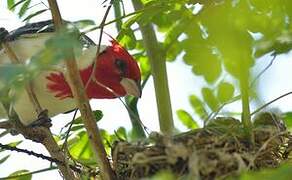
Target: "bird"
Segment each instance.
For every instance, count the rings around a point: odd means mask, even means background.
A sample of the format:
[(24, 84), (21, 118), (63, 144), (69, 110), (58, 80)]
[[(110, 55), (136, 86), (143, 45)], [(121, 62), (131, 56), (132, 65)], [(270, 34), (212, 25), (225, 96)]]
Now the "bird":
[[(84, 85), (86, 93), (89, 99), (111, 99), (129, 95), (137, 97), (141, 97), (141, 75), (139, 66), (136, 60), (116, 40), (112, 38), (109, 45), (104, 45), (100, 46), (100, 53), (96, 54), (97, 46), (87, 35), (81, 35), (80, 40), (83, 46), (81, 54), (76, 59), (80, 76)], [(68, 73), (63, 61), (60, 61), (56, 66), (57, 68), (50, 70), (46, 70), (40, 73), (31, 80), (32, 87), (37, 98), (42, 108), (48, 110), (48, 116), (51, 117), (77, 108), (72, 94), (70, 81), (68, 79)], [(46, 20), (27, 24), (11, 32), (4, 38), (18, 58), (21, 63), (25, 64), (29, 62), (35, 54), (45, 48), (45, 44), (48, 40), (56, 35), (52, 20)], [(33, 123), (38, 115), (33, 106), (24, 88), (18, 90), (16, 98), (11, 102), (12, 106), (18, 115), (20, 120), (23, 125), (27, 126)], [(12, 64), (4, 48), (0, 49), (0, 66)], [(0, 119), (7, 119), (7, 115), (2, 104), (0, 102)], [(93, 79), (90, 75), (94, 72)]]

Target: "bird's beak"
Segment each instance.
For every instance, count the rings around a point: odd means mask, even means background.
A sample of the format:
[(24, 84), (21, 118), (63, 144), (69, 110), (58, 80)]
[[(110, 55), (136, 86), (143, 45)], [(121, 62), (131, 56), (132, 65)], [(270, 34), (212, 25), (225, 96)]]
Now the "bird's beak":
[(134, 95), (132, 96), (138, 97), (140, 98), (142, 94), (142, 90), (141, 87), (140, 82), (132, 80), (132, 79), (127, 78), (123, 78), (120, 82), (123, 87), (127, 93), (127, 95)]

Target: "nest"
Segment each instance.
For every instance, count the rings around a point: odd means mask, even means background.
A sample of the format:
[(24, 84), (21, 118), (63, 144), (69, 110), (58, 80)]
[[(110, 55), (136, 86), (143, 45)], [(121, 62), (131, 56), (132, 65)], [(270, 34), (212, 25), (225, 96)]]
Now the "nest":
[(274, 114), (268, 113), (263, 113), (254, 120), (254, 126), (251, 137), (245, 135), (247, 134), (243, 129), (242, 124), (237, 120), (233, 118), (217, 118), (211, 121), (206, 127), (194, 130), (171, 137), (166, 137), (156, 133), (151, 134), (147, 142), (130, 143), (125, 141), (116, 142), (112, 149), (113, 167), (119, 180), (138, 179), (152, 176), (161, 171), (171, 171), (178, 179), (182, 178), (199, 179), (223, 179), (230, 176), (235, 176), (245, 170), (257, 170), (261, 168), (271, 167), (274, 168), (279, 166), (281, 162), (287, 159), (291, 150), (292, 138), (286, 128), (281, 119)]

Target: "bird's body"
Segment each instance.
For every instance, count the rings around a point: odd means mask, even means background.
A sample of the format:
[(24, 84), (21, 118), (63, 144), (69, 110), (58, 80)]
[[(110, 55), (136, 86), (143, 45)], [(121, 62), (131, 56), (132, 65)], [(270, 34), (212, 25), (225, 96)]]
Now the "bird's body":
[[(112, 67), (119, 57), (115, 56), (120, 56), (119, 51), (117, 54), (111, 52), (115, 44), (111, 46), (102, 46), (100, 52), (106, 51), (112, 54), (103, 53), (97, 57), (96, 56), (97, 47), (91, 42), (89, 38), (85, 37), (86, 48), (84, 48), (81, 55), (77, 57), (77, 63), (83, 83), (86, 84), (90, 76), (95, 60), (97, 64), (96, 75), (96, 80), (118, 93), (113, 95), (110, 91), (94, 82), (90, 82), (87, 92), (89, 98), (114, 98), (117, 96), (123, 96), (127, 94), (132, 94), (127, 91), (127, 88), (120, 84), (122, 79), (131, 79), (131, 77), (118, 77), (118, 73), (116, 67)], [(62, 60), (53, 71), (46, 71), (42, 72), (32, 81), (32, 85), (37, 98), (42, 108), (47, 109), (50, 117), (76, 108), (75, 100), (72, 98), (72, 94), (70, 88), (71, 85), (68, 80), (66, 68)], [(37, 32), (43, 25), (42, 23), (40, 27), (31, 26), (36, 30), (31, 30), (23, 28), (18, 28), (23, 31), (18, 34), (13, 36), (13, 32), (8, 39), (8, 43), (19, 59), (24, 64), (28, 62), (30, 58), (45, 47), (43, 44), (55, 34), (52, 28), (43, 32)], [(25, 89), (21, 89), (16, 92), (16, 97), (14, 102), (12, 102), (14, 108), (23, 124), (27, 125), (36, 120), (37, 114), (32, 104), (29, 99)], [(4, 49), (0, 49), (0, 65), (7, 64), (12, 64)], [(1, 104), (0, 105), (0, 119), (7, 118), (7, 116)], [(140, 81), (140, 74), (135, 76), (134, 81)], [(136, 72), (138, 66), (134, 64), (137, 67), (132, 68)], [(132, 63), (133, 58), (128, 61)], [(43, 24), (51, 23), (48, 21)], [(114, 70), (107, 70), (112, 68)], [(129, 71), (130, 74), (133, 73)]]

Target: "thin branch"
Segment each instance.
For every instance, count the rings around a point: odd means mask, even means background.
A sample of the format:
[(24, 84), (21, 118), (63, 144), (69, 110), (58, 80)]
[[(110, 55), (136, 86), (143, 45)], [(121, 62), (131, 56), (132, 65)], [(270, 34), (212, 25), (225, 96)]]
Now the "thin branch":
[[(64, 142), (62, 146), (62, 149), (66, 157), (68, 157), (73, 160), (74, 164), (76, 164), (74, 159), (72, 157), (69, 151), (68, 146), (68, 140), (70, 132), (75, 120), (78, 109), (77, 108), (74, 112), (73, 118), (70, 124), (66, 133)], [(65, 161), (68, 161), (66, 158)], [(68, 165), (68, 162), (65, 163)]]
[[(158, 6), (163, 7), (162, 5), (158, 4), (159, 5), (147, 6), (149, 7), (144, 7), (138, 10), (134, 10), (136, 11), (130, 13), (114, 19), (115, 20), (112, 20), (103, 24), (104, 27), (116, 22), (128, 17), (138, 14), (145, 12), (145, 11), (154, 9), (160, 7)], [(89, 29), (81, 33), (84, 34), (88, 33), (90, 32), (101, 28), (103, 26), (101, 25), (97, 26), (96, 26)]]
[[(112, 6), (112, 4), (110, 4), (110, 7), (109, 5), (106, 11), (102, 21), (100, 25), (101, 29), (100, 31), (98, 44), (96, 53), (96, 57), (98, 57), (99, 56), (101, 44), (103, 32), (105, 22)], [(85, 86), (85, 88), (86, 90), (88, 86), (93, 79), (95, 79), (95, 78), (94, 74), (95, 76), (96, 64), (97, 64), (96, 61), (94, 61), (93, 70), (90, 76), (90, 77), (87, 82)]]
[(67, 143), (71, 129), (75, 121), (75, 120), (77, 113), (78, 110), (76, 109), (74, 112), (73, 118), (72, 121), (71, 121), (65, 136), (64, 145), (63, 143), (62, 149), (65, 149), (67, 147)]
[(133, 12), (115, 19), (105, 23), (102, 26), (101, 24), (98, 26), (93, 27), (81, 33), (81, 34), (85, 34), (95, 30), (100, 29), (103, 27), (107, 26), (118, 21), (128, 17), (131, 16), (138, 14), (145, 11), (146, 10), (151, 9), (149, 8), (144, 8), (144, 9), (137, 11)]
[[(27, 154), (28, 155), (29, 155), (49, 161), (54, 163), (59, 164), (63, 166), (65, 166), (65, 162), (63, 162), (59, 160), (58, 159), (43, 155), (44, 154), (36, 153), (36, 152), (25, 149), (18, 148), (13, 146), (7, 145), (0, 143), (0, 148), (7, 150), (14, 151)], [(74, 166), (70, 165), (70, 168), (76, 172), (80, 174), (81, 173), (81, 169), (78, 168)]]
[[(204, 125), (206, 125), (210, 119), (211, 119), (217, 116), (217, 115), (223, 107), (240, 99), (241, 97), (241, 95), (238, 95), (234, 97), (229, 101), (224, 103), (219, 107), (218, 107), (216, 111), (211, 112), (208, 116), (204, 121)], [(269, 64), (257, 75), (256, 76), (252, 81), (252, 82), (249, 87), (250, 88), (252, 88), (256, 82), (266, 71), (267, 70), (271, 67), (276, 57), (276, 55), (274, 55)], [(251, 113), (251, 117), (253, 114), (255, 113)]]
[(292, 94), (292, 90), (291, 92), (286, 93), (282, 95), (267, 103), (257, 109), (253, 112), (252, 111), (251, 116), (257, 113), (266, 107), (278, 100), (282, 98), (291, 94)]
[(218, 107), (216, 111), (211, 112), (208, 116), (204, 121), (204, 126), (212, 119), (216, 117), (223, 107), (227, 105), (228, 104), (232, 103), (240, 99), (241, 97), (241, 95), (238, 95), (234, 97), (230, 100), (222, 104)]
[(0, 129), (7, 129), (8, 130), (13, 128), (13, 123), (12, 122), (8, 120), (9, 121), (4, 121), (0, 122)]
[[(88, 134), (91, 145), (96, 156), (96, 159), (100, 168), (101, 177), (106, 180), (114, 180), (114, 174), (111, 168), (109, 161), (108, 161), (106, 152), (101, 138), (99, 129), (95, 121), (95, 118), (90, 106), (88, 98), (78, 70), (77, 64), (72, 51), (71, 55), (71, 59), (64, 60), (68, 71), (68, 74), (72, 92), (82, 116), (83, 121)], [(62, 20), (58, 6), (56, 0), (48, 0), (56, 30), (59, 30), (62, 26)]]
[(274, 55), (271, 60), (269, 64), (255, 77), (250, 86), (251, 88), (256, 82), (263, 74), (264, 73), (271, 67), (276, 57), (276, 55)]

